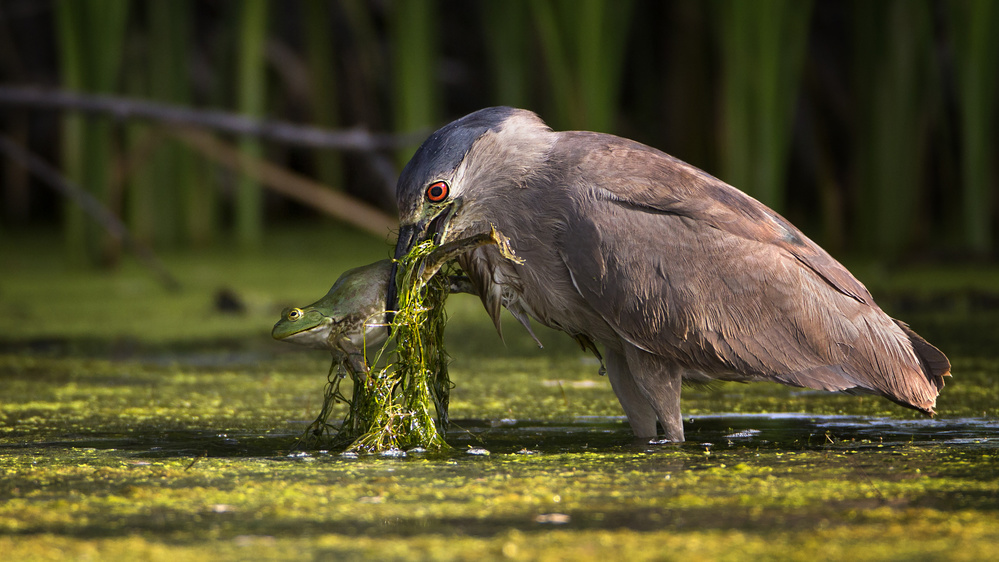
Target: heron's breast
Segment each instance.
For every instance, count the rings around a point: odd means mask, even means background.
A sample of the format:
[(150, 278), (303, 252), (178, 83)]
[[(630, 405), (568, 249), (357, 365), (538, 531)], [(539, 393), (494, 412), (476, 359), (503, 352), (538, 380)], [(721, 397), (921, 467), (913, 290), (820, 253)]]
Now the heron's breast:
[(586, 301), (575, 286), (568, 270), (556, 251), (540, 254), (524, 253), (524, 264), (513, 266), (517, 280), (517, 299), (523, 303), (523, 309), (539, 322), (549, 327), (563, 331), (571, 335), (584, 334), (596, 341), (615, 348), (619, 347), (619, 337), (610, 325)]

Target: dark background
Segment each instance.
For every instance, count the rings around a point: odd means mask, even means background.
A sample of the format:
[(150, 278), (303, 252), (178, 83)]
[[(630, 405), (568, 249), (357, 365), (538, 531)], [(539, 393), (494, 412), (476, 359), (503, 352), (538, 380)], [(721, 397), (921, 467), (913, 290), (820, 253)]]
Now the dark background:
[[(993, 260), (996, 255), (996, 78), (999, 62), (999, 6), (989, 0), (783, 1), (778, 0), (658, 1), (288, 0), (284, 1), (2, 0), (0, 4), (0, 85), (120, 96), (334, 129), (361, 128), (371, 132), (424, 134), (472, 110), (500, 103), (534, 109), (554, 128), (600, 130), (639, 140), (703, 168), (778, 210), (835, 254), (862, 254), (886, 260)], [(115, 119), (65, 110), (0, 103), (0, 133), (42, 157), (120, 216), (139, 240), (158, 248), (205, 246), (231, 238), (252, 249), (269, 230), (294, 221), (327, 220), (311, 205), (294, 201), (220, 163), (153, 120)], [(250, 160), (261, 159), (394, 215), (392, 179), (414, 147), (380, 151), (381, 173), (369, 154), (319, 149), (214, 133)], [(121, 246), (13, 160), (0, 159), (0, 232), (37, 226), (65, 230), (68, 255), (79, 261), (115, 264)]]

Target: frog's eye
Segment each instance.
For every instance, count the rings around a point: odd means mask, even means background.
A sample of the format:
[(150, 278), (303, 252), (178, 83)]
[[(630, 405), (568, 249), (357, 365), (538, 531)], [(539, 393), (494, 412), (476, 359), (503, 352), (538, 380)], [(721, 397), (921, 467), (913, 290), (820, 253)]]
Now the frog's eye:
[(296, 321), (303, 316), (303, 311), (298, 308), (293, 308), (288, 311), (287, 316), (288, 320), (292, 321)]
[(429, 185), (426, 191), (426, 198), (431, 202), (438, 203), (446, 199), (449, 193), (449, 187), (447, 183), (443, 181), (438, 181)]

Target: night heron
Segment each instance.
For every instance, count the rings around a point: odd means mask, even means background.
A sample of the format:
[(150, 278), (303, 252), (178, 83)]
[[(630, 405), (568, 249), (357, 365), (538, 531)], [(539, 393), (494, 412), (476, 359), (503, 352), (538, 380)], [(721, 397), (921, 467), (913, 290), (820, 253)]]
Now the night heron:
[[(569, 334), (585, 344), (601, 343), (606, 373), (636, 436), (655, 437), (657, 417), (669, 441), (683, 441), (680, 399), (682, 381), (768, 381), (821, 390), (876, 394), (931, 415), (950, 365), (946, 356), (902, 323), (882, 312), (865, 287), (849, 271), (776, 212), (719, 179), (653, 148), (612, 135), (589, 132), (555, 132), (531, 111), (502, 107), (476, 111), (437, 130), (422, 145), (401, 173), (397, 188), (401, 227), (395, 255), (399, 259), (415, 244), (432, 237), (441, 243), (495, 226), (508, 237), (523, 265), (502, 258), (493, 246), (480, 247), (457, 258), (498, 328), (501, 305), (529, 328), (529, 318)], [(394, 287), (390, 286), (388, 301), (394, 307)]]

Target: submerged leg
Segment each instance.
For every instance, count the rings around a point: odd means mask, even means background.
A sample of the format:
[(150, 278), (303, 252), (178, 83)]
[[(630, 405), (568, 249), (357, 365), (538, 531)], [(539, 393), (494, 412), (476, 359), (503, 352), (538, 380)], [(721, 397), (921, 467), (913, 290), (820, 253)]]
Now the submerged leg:
[(680, 405), (682, 369), (662, 358), (649, 353), (631, 345), (625, 343), (625, 356), (629, 370), (642, 393), (648, 400), (655, 411), (665, 432), (665, 438), (670, 441), (679, 442), (684, 441), (684, 435)]
[(607, 375), (613, 389), (623, 409), (634, 434), (638, 437), (645, 438), (651, 438), (656, 436), (656, 413), (649, 401), (638, 387), (632, 375), (625, 357), (619, 353), (606, 349), (604, 360)]

